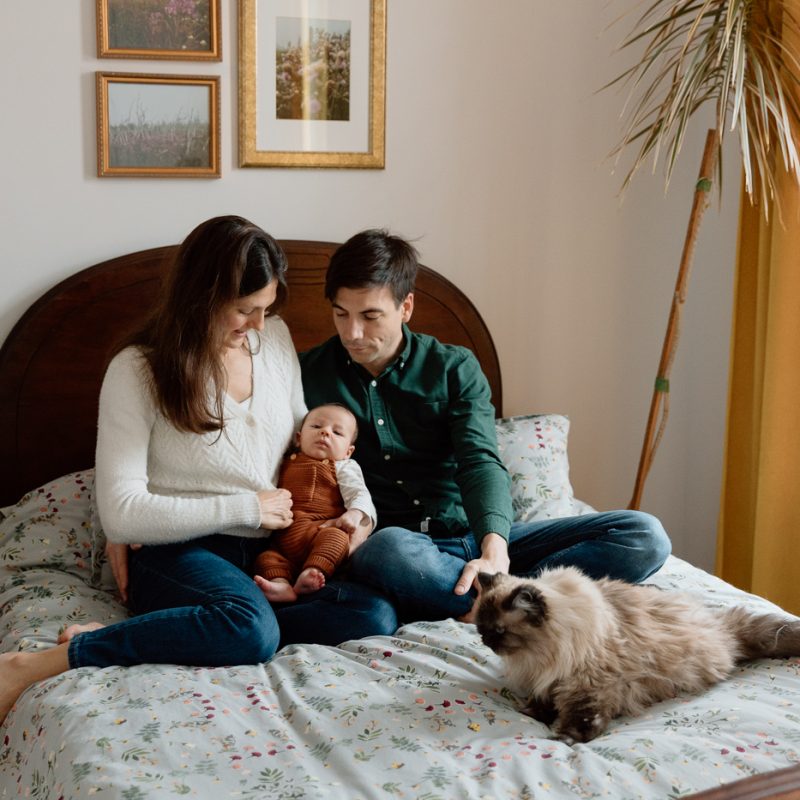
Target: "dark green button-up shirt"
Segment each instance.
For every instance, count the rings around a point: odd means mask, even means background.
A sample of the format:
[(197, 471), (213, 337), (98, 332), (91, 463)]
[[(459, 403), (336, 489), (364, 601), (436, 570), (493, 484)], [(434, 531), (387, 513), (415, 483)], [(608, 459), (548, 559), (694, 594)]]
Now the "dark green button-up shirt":
[(352, 410), (358, 421), (359, 433), (353, 457), (359, 462), (378, 512), (378, 527), (397, 526), (428, 533), (434, 537), (459, 536), (471, 530), (479, 543), (486, 533), (493, 532), (507, 538), (512, 518), (509, 476), (498, 455), (493, 408), (489, 385), (473, 353), (464, 347), (443, 344), (431, 336), (413, 333), (404, 325), (404, 348), (396, 360), (377, 378), (352, 361), (337, 336), (300, 356), (305, 397), (309, 408), (328, 402), (339, 402)]

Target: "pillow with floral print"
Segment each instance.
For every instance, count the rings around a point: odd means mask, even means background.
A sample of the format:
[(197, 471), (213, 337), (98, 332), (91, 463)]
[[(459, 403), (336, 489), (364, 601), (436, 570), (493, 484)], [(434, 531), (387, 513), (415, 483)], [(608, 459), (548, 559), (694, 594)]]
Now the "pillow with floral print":
[(595, 512), (592, 507), (575, 498), (569, 477), (569, 468), (567, 454), (567, 444), (570, 422), (566, 416), (555, 414), (534, 414), (498, 419), (496, 425), (499, 453), (510, 474), (513, 509), (516, 521), (527, 521), (577, 515)]
[(65, 475), (27, 493), (15, 505), (0, 509), (0, 652), (35, 650), (53, 646), (60, 632), (70, 624), (92, 621), (108, 624), (127, 617), (127, 611), (115, 599), (113, 577), (103, 551), (104, 538), (93, 518), (94, 471), (90, 469)]
[(100, 556), (95, 545), (95, 526), (92, 519), (92, 498), (94, 487), (94, 469), (89, 469), (63, 476), (25, 494), (16, 504), (0, 510), (0, 567), (20, 572), (32, 567), (45, 567), (73, 573), (90, 583), (97, 584), (100, 579)]

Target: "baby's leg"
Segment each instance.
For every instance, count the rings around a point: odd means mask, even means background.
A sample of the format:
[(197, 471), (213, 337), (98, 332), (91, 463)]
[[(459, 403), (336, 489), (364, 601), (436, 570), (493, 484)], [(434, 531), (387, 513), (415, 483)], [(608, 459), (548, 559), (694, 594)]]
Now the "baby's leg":
[(314, 532), (314, 537), (308, 554), (303, 565), (303, 569), (294, 588), (301, 594), (297, 584), (304, 575), (308, 576), (306, 582), (312, 586), (304, 591), (309, 592), (315, 591), (323, 586), (325, 581), (325, 575), (331, 576), (347, 556), (349, 547), (349, 535), (343, 530), (333, 527), (324, 527)]
[(297, 599), (297, 593), (288, 580), (281, 578), (276, 578), (268, 580), (257, 574), (254, 579), (258, 587), (269, 601), (274, 602), (290, 602)]
[(294, 585), (294, 590), (298, 595), (312, 593), (322, 588), (325, 584), (325, 576), (320, 570), (315, 567), (306, 567), (299, 575)]

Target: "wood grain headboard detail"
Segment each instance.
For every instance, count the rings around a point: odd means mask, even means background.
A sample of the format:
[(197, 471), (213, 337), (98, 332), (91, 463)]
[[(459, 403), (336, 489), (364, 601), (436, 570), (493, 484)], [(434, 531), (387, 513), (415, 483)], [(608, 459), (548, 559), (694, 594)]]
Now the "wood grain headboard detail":
[[(161, 276), (178, 246), (168, 246), (128, 254), (85, 268), (52, 288), (29, 308), (7, 337), (0, 352), (0, 506), (16, 502), (23, 493), (64, 474), (93, 466), (98, 395), (106, 363), (120, 340), (145, 320), (160, 289)], [(411, 325), (414, 330), (432, 334), (443, 341), (467, 346), (476, 354), (490, 382), (496, 413), (502, 413), (502, 391), (499, 361), (489, 330), (474, 305), (454, 284), (427, 267), (422, 267), (417, 281), (415, 309)], [(283, 240), (281, 244), (289, 258), (289, 302), (282, 314), (292, 333), (296, 347), (301, 352), (334, 334), (330, 306), (323, 296), (324, 274), (336, 243), (293, 240)]]

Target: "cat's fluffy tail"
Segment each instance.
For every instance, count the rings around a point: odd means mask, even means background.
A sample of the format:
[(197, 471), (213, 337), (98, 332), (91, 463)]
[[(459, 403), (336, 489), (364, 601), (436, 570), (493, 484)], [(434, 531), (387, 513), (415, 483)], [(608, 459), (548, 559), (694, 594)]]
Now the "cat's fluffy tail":
[(740, 654), (736, 661), (745, 661), (760, 658), (786, 658), (800, 655), (800, 620), (773, 614), (756, 614), (742, 607), (736, 607), (725, 612), (727, 626), (740, 646)]

